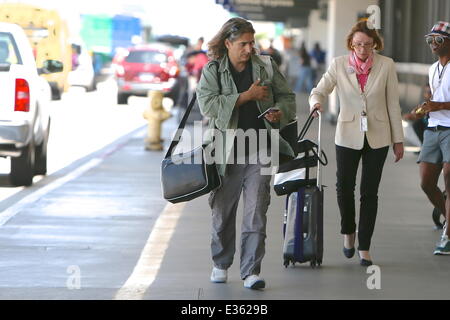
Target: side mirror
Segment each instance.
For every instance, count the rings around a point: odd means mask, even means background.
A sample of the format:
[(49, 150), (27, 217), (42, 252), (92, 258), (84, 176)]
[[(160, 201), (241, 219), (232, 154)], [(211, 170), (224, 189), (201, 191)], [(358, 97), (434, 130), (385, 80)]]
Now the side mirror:
[(63, 63), (59, 61), (53, 60), (47, 60), (43, 62), (43, 67), (38, 69), (38, 73), (41, 74), (47, 74), (61, 72), (63, 71)]

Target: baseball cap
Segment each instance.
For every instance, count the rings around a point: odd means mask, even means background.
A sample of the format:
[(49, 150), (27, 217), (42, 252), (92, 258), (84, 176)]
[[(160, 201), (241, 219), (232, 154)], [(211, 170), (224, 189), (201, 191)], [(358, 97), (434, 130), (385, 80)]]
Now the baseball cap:
[(448, 22), (442, 21), (438, 21), (433, 27), (431, 30), (431, 32), (424, 36), (437, 35), (445, 36), (449, 38), (450, 38), (450, 23)]

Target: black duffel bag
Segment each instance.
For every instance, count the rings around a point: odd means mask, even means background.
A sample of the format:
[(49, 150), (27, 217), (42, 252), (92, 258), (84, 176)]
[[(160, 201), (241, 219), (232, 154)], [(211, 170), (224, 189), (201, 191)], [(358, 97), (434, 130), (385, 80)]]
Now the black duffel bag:
[(196, 100), (196, 95), (195, 93), (181, 121), (176, 135), (172, 141), (170, 146), (162, 162), (161, 169), (161, 179), (163, 195), (164, 199), (172, 203), (177, 203), (192, 200), (203, 195), (207, 194), (221, 185), (221, 180), (216, 166), (212, 159), (213, 153), (208, 149), (213, 147), (212, 143), (200, 146), (190, 151), (173, 155), (173, 151), (179, 142), (189, 114)]

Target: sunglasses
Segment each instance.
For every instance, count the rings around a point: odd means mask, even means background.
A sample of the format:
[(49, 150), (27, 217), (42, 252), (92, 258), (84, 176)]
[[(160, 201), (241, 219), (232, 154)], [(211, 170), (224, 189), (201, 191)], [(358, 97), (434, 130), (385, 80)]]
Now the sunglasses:
[(426, 36), (425, 40), (428, 45), (430, 45), (434, 42), (439, 45), (442, 45), (447, 37), (443, 36)]

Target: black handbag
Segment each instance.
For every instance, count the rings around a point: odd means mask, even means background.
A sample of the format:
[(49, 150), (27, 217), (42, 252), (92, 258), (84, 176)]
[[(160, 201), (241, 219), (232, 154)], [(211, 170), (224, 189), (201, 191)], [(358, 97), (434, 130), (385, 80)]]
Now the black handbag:
[(196, 101), (196, 92), (193, 97), (182, 119), (175, 136), (162, 162), (161, 169), (161, 179), (163, 195), (164, 199), (172, 203), (176, 203), (188, 201), (204, 195), (221, 186), (221, 180), (216, 166), (212, 159), (213, 153), (208, 149), (213, 147), (212, 144), (205, 144), (196, 148), (191, 151), (173, 155), (173, 151), (179, 142), (188, 117)]

